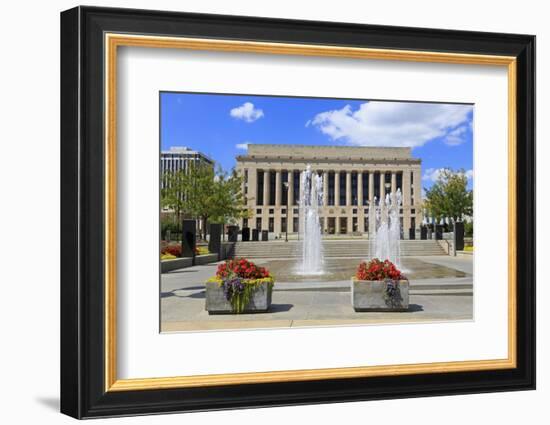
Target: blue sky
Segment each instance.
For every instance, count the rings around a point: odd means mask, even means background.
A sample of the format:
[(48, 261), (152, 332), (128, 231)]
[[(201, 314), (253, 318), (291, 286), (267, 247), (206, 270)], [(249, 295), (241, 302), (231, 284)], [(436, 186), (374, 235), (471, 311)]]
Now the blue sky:
[(235, 155), (246, 153), (246, 144), (254, 143), (271, 144), (336, 145), (365, 146), (408, 146), (413, 148), (413, 156), (422, 159), (423, 187), (430, 187), (441, 168), (465, 169), (471, 185), (473, 174), (473, 146), (472, 141), (473, 105), (334, 99), (181, 93), (161, 92), (161, 150), (167, 150), (172, 146), (186, 146), (205, 153), (227, 170), (235, 166)]

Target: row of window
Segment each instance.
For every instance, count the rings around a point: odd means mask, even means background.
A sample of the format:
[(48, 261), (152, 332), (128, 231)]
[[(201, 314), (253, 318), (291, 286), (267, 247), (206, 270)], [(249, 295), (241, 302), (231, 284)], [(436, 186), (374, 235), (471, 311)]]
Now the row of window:
[[(337, 200), (340, 206), (347, 203), (347, 193), (346, 189), (347, 181), (347, 173), (351, 174), (350, 178), (351, 186), (351, 205), (359, 205), (358, 186), (358, 176), (357, 172), (351, 172), (341, 171), (340, 174), (338, 188), (338, 201), (336, 196), (335, 172), (329, 170), (327, 179), (328, 193), (324, 195), (326, 196), (328, 205), (335, 205)], [(264, 199), (264, 180), (266, 176), (263, 171), (258, 170), (257, 174), (255, 195), (257, 205), (274, 205), (277, 191), (276, 184), (276, 171), (269, 171), (267, 174), (267, 199)], [(287, 193), (289, 177), (289, 173), (293, 173), (293, 194), (292, 205), (299, 205), (300, 187), (300, 171), (281, 171), (281, 205), (288, 205), (288, 197)], [(362, 205), (367, 205), (370, 197), (369, 188), (369, 172), (363, 172), (363, 176), (361, 185), (362, 193)], [(372, 172), (374, 181), (373, 196), (379, 199), (381, 190), (380, 171)], [(403, 172), (395, 172), (396, 180), (396, 188), (403, 192)], [(388, 191), (391, 187), (392, 173), (384, 173), (384, 185)], [(244, 169), (245, 189), (245, 194), (248, 194), (248, 169)], [(413, 185), (414, 181), (413, 177), (414, 173), (411, 171), (410, 179), (411, 183), (410, 192), (411, 196), (414, 196)]]

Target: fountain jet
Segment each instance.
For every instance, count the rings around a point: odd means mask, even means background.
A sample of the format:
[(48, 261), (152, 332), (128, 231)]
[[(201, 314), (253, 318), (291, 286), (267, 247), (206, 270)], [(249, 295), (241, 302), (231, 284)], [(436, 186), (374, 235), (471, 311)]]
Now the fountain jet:
[(399, 188), (396, 192), (388, 193), (385, 198), (378, 201), (374, 198), (375, 229), (371, 236), (371, 258), (377, 258), (383, 261), (387, 259), (400, 268), (400, 251), (401, 225), (399, 216), (402, 200), (402, 196)]
[(317, 173), (312, 171), (310, 165), (301, 173), (300, 182), (300, 233), (302, 256), (302, 261), (299, 267), (298, 273), (306, 275), (310, 275), (323, 274), (323, 252), (321, 228), (319, 213), (319, 207), (323, 205), (323, 185), (322, 178)]

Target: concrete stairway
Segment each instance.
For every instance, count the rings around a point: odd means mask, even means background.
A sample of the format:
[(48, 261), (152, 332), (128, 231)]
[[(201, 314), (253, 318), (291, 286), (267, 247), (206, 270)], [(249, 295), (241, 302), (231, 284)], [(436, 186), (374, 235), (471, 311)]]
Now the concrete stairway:
[[(301, 245), (299, 241), (270, 241), (266, 242), (236, 242), (233, 252), (233, 257), (256, 258), (298, 258), (301, 254)], [(324, 240), (323, 245), (325, 258), (364, 258), (369, 256), (369, 246), (370, 244), (368, 240)], [(419, 256), (446, 255), (444, 250), (436, 240), (401, 240), (401, 256)]]

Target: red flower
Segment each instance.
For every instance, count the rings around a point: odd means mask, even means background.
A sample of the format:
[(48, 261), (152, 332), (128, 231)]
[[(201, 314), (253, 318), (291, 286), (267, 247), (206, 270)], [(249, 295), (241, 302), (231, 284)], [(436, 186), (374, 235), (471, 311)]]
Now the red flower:
[(383, 262), (376, 258), (368, 262), (361, 262), (358, 267), (356, 273), (356, 278), (360, 280), (383, 280), (387, 279), (398, 280), (405, 279), (401, 273), (391, 261), (387, 260)]

